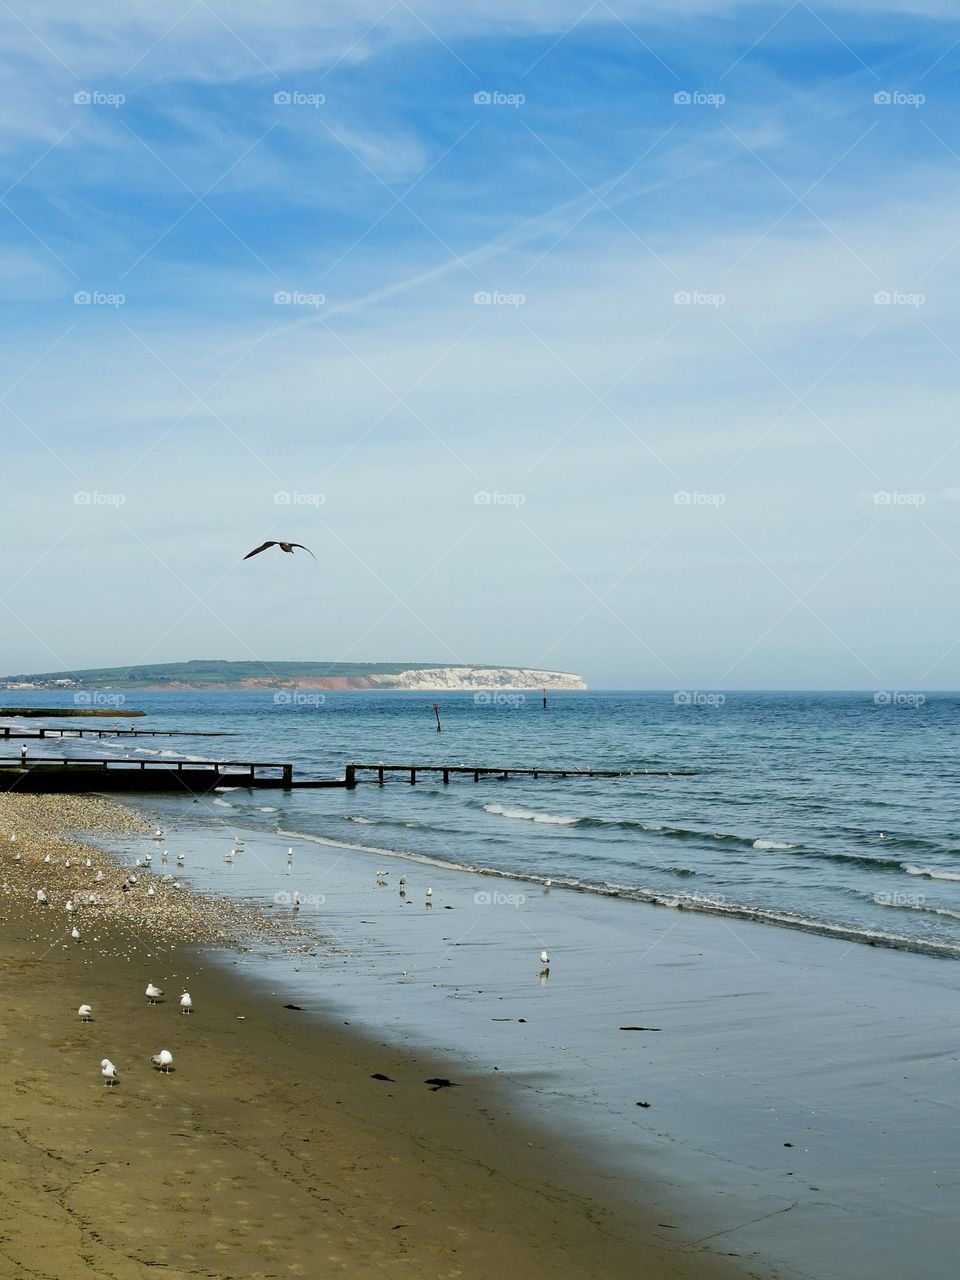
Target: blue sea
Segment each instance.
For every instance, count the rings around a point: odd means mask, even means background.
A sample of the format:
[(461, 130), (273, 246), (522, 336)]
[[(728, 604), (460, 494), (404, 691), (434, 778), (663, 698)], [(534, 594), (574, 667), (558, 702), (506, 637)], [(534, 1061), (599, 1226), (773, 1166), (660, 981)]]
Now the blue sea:
[[(600, 779), (484, 779), (420, 780), (414, 788), (399, 775), (382, 787), (364, 783), (355, 790), (223, 791), (219, 819), (229, 805), (238, 826), (301, 834), (402, 858), (488, 871), (605, 894), (834, 934), (856, 941), (960, 958), (960, 859), (956, 763), (960, 734), (960, 696), (954, 694), (734, 692), (718, 695), (629, 692), (551, 693), (545, 710), (539, 694), (324, 693), (232, 693), (192, 692), (127, 694), (126, 706), (147, 711), (138, 728), (231, 731), (233, 738), (106, 739), (30, 745), (31, 754), (291, 761), (298, 779), (342, 776), (347, 761), (544, 768), (695, 770), (695, 775)], [(5, 692), (5, 705), (75, 705), (72, 693)], [(96, 693), (87, 705), (111, 705), (109, 693)], [(437, 735), (432, 703), (439, 703), (443, 732)], [(19, 755), (19, 744), (12, 740), (3, 754)]]

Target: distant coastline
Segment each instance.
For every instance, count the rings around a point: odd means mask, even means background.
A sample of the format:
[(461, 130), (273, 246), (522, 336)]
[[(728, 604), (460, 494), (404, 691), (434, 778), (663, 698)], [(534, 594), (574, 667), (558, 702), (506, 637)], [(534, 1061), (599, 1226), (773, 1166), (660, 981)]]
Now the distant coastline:
[(58, 690), (69, 692), (88, 690), (184, 691), (341, 690), (423, 691), (428, 692), (489, 690), (586, 690), (586, 682), (576, 673), (506, 666), (419, 663), (234, 662), (222, 660), (195, 660), (190, 662), (15, 675), (0, 677), (0, 690), (37, 692)]

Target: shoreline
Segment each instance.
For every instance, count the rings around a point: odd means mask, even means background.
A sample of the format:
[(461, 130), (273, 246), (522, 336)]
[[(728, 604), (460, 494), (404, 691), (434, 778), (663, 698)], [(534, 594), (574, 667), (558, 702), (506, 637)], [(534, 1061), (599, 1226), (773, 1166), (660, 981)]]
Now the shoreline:
[[(515, 882), (539, 888), (547, 887), (674, 910), (792, 930), (825, 938), (946, 960), (960, 960), (960, 945), (913, 939), (904, 935), (865, 930), (791, 914), (725, 903), (703, 895), (621, 886), (612, 886), (541, 874), (450, 861), (428, 855), (368, 845), (277, 827), (277, 834), (286, 838), (388, 858), (404, 863)], [(222, 787), (216, 789), (219, 794), (232, 788)]]
[[(374, 1032), (308, 1018), (245, 974), (232, 973), (228, 942), (208, 916), (219, 899), (178, 890), (177, 906), (198, 901), (211, 929), (201, 949), (163, 931), (136, 940), (137, 929), (103, 908), (80, 909), (80, 917), (101, 913), (78, 945), (65, 936), (62, 893), (53, 871), (82, 845), (21, 829), (10, 842), (10, 815), (20, 804), (21, 826), (38, 818), (43, 797), (19, 797), (0, 806), (5, 898), (0, 950), (5, 996), (0, 1014), (12, 1086), (3, 1104), (9, 1213), (0, 1253), (22, 1273), (45, 1277), (141, 1276), (160, 1267), (170, 1277), (312, 1275), (318, 1263), (335, 1274), (372, 1277), (398, 1272), (422, 1277), (586, 1276), (615, 1280), (641, 1272), (667, 1280), (760, 1275), (672, 1235), (654, 1181), (639, 1188), (647, 1209), (630, 1204), (611, 1179), (601, 1204), (586, 1193), (584, 1172), (559, 1141), (516, 1115), (507, 1091), (461, 1062), (375, 1041)], [(50, 879), (50, 907), (31, 906), (22, 889), (10, 884), (14, 869)], [(122, 1083), (112, 1091), (101, 1084), (98, 1063), (104, 1055), (117, 1063)], [(305, 924), (277, 933), (265, 917), (263, 937), (295, 946)], [(185, 1018), (177, 1010), (175, 985), (189, 982), (196, 1012)], [(149, 1054), (171, 1048), (176, 1069), (168, 1077), (152, 1069)], [(167, 988), (168, 1003), (150, 1007), (142, 993), (148, 980)], [(81, 1025), (75, 1011), (82, 1001), (94, 1005), (93, 1023)], [(457, 1087), (432, 1089), (426, 1080), (451, 1077)], [(107, 855), (90, 845), (91, 875)], [(144, 824), (131, 821), (122, 834), (143, 838)], [(109, 820), (90, 834), (110, 842)], [(120, 807), (94, 800), (100, 817)]]

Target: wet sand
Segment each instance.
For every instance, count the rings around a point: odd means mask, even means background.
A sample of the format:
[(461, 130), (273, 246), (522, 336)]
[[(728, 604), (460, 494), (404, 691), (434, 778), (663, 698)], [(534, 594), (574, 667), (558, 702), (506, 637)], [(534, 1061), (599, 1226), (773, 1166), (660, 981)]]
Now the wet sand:
[[(77, 848), (53, 835), (58, 822), (84, 826), (84, 801), (71, 800), (68, 816), (59, 797), (0, 797), (0, 873), (4, 890), (0, 936), (0, 1030), (6, 1050), (0, 1164), (5, 1191), (0, 1272), (46, 1280), (143, 1277), (367, 1276), (621, 1278), (722, 1280), (763, 1273), (676, 1238), (643, 1206), (663, 1203), (663, 1186), (632, 1184), (629, 1197), (614, 1178), (603, 1201), (586, 1190), (589, 1172), (557, 1141), (517, 1119), (505, 1090), (462, 1065), (378, 1043), (370, 1028), (322, 1025), (283, 1005), (287, 998), (232, 974), (197, 943), (222, 947), (237, 927), (259, 928), (238, 906), (198, 898), (162, 886), (172, 903), (162, 929), (145, 924), (118, 888), (124, 873), (113, 870), (112, 898), (78, 913), (83, 942), (72, 942), (63, 904), (78, 878)], [(115, 820), (128, 835), (140, 830), (117, 806), (97, 800), (92, 830), (104, 841)], [(98, 1064), (104, 1056), (117, 1063), (121, 1084), (104, 1088)], [(173, 1051), (175, 1071), (162, 1075), (149, 1060), (161, 1047)], [(148, 980), (167, 990), (167, 1001), (151, 1007), (143, 994)], [(38, 908), (31, 897), (33, 881), (45, 884), (51, 905)], [(111, 865), (105, 854), (90, 850), (89, 876)], [(196, 1012), (182, 1016), (176, 998), (188, 987)], [(81, 1024), (75, 1011), (83, 1001), (93, 1005), (93, 1022)], [(451, 1078), (456, 1087), (431, 1088), (433, 1078)], [(311, 945), (290, 933), (280, 945)]]
[[(238, 817), (220, 798), (203, 818), (193, 806), (172, 839), (186, 850), (193, 883), (262, 907), (302, 892), (301, 920), (324, 930), (334, 943), (291, 961), (255, 951), (237, 959), (247, 974), (259, 974), (318, 1019), (342, 1018), (382, 1028), (383, 1038), (417, 1053), (437, 1049), (501, 1084), (527, 1121), (562, 1137), (564, 1151), (576, 1150), (588, 1193), (605, 1204), (614, 1189), (623, 1189), (689, 1245), (703, 1240), (782, 1277), (830, 1280), (941, 1280), (953, 1274), (960, 1233), (953, 1210), (960, 1168), (951, 1118), (958, 1110), (956, 962), (711, 916), (458, 871), (306, 838), (249, 830), (246, 854), (229, 864), (221, 856)], [(551, 952), (551, 976), (538, 983), (540, 947)], [(398, 895), (399, 875), (407, 877), (407, 898)], [(631, 1024), (658, 1031), (620, 1032)]]

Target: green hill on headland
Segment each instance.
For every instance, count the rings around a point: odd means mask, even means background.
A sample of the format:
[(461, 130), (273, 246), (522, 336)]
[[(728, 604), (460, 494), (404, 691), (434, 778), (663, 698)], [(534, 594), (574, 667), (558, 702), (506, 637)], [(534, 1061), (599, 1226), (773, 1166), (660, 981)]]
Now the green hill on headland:
[(326, 688), (333, 689), (408, 689), (523, 688), (546, 687), (580, 689), (586, 687), (580, 677), (570, 673), (511, 667), (413, 662), (383, 663), (195, 660), (183, 662), (0, 676), (0, 689), (118, 689), (129, 690)]

